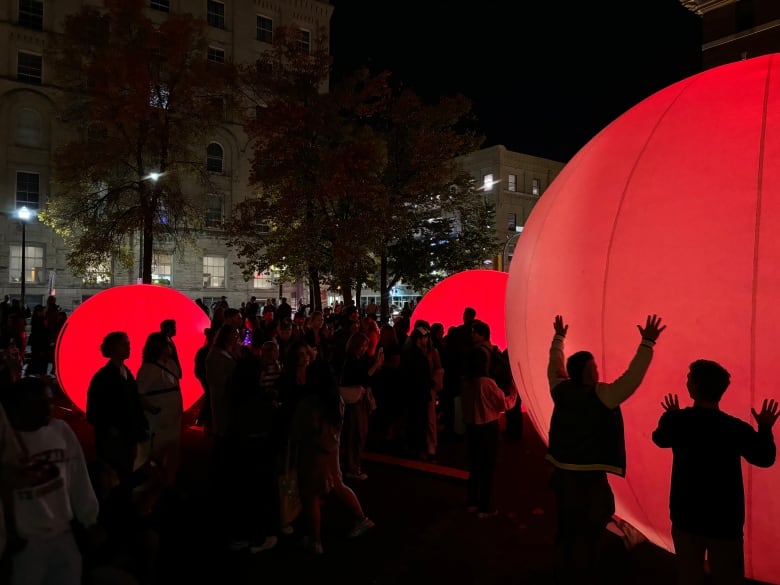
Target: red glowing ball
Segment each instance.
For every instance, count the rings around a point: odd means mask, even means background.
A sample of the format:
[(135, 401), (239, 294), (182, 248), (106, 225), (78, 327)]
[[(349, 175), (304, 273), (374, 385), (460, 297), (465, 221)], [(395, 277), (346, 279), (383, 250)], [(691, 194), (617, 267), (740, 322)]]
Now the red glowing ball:
[(124, 331), (130, 336), (131, 354), (125, 364), (135, 376), (141, 363), (142, 349), (149, 334), (160, 330), (160, 323), (166, 319), (175, 319), (177, 331), (174, 340), (183, 372), (181, 383), (184, 410), (189, 408), (202, 396), (202, 387), (194, 375), (194, 356), (204, 342), (203, 330), (210, 325), (210, 320), (192, 300), (176, 290), (156, 285), (129, 285), (110, 288), (96, 294), (77, 307), (69, 317), (57, 341), (57, 374), (59, 383), (72, 402), (82, 411), (86, 411), (86, 394), (92, 377), (108, 360), (100, 353), (100, 346), (106, 334), (113, 331)]
[[(584, 348), (595, 354), (602, 379), (612, 381), (624, 371), (640, 339), (636, 326), (656, 312), (669, 327), (661, 336), (647, 378), (635, 394), (623, 405), (628, 456), (627, 478), (609, 477), (617, 499), (617, 513), (658, 544), (672, 551), (668, 503), (672, 452), (655, 447), (650, 437), (662, 412), (660, 404), (665, 392), (679, 393), (681, 405), (691, 404), (686, 389), (687, 366), (698, 358), (717, 360), (732, 373), (731, 385), (720, 404), (723, 410), (752, 423), (751, 406), (759, 407), (764, 396), (780, 398), (780, 365), (776, 339), (780, 324), (780, 78), (780, 59), (775, 55), (743, 61), (700, 73), (658, 92), (619, 117), (580, 150), (541, 198), (525, 227), (510, 270), (506, 309), (508, 341), (516, 381), (537, 431), (547, 440), (552, 404), (545, 371), (555, 314), (562, 314), (570, 326), (566, 341), (567, 355)], [(747, 577), (780, 583), (780, 494), (780, 463), (766, 470), (744, 465), (746, 497), (745, 553)]]
[(490, 326), (492, 343), (503, 350), (506, 346), (506, 338), (504, 310), (508, 273), (492, 270), (468, 270), (447, 277), (425, 294), (415, 308), (411, 318), (411, 324), (418, 320), (427, 320), (430, 324), (443, 323), (445, 335), (450, 327), (462, 324), (463, 311), (467, 306), (476, 309), (476, 318), (485, 322)]

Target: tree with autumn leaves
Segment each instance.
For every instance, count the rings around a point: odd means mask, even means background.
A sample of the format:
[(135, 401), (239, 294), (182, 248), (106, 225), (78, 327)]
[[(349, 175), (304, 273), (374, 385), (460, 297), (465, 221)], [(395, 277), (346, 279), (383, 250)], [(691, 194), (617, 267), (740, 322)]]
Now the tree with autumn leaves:
[(76, 274), (86, 274), (90, 268), (107, 265), (112, 258), (132, 266), (131, 237), (140, 233), (142, 240), (142, 282), (150, 283), (154, 245), (162, 237), (175, 249), (187, 243), (204, 222), (204, 202), (189, 193), (200, 193), (210, 184), (205, 158), (206, 138), (215, 127), (225, 122), (225, 112), (231, 109), (229, 88), (233, 83), (232, 66), (208, 61), (204, 22), (182, 14), (168, 14), (158, 23), (146, 16), (143, 0), (106, 0), (104, 10), (88, 5), (66, 18), (63, 33), (52, 36), (46, 55), (65, 104), (59, 118), (73, 131), (69, 140), (54, 153), (54, 178), (57, 188), (39, 217), (62, 237), (69, 248), (68, 263)]
[[(286, 278), (304, 277), (317, 292), (321, 282), (340, 288), (347, 302), (352, 291), (367, 283), (381, 290), (383, 316), (388, 316), (389, 289), (401, 280), (425, 289), (452, 272), (475, 266), (498, 250), (492, 225), (492, 210), (467, 176), (458, 169), (455, 157), (473, 151), (481, 141), (467, 126), (471, 106), (463, 97), (445, 98), (436, 104), (426, 104), (410, 90), (393, 90), (389, 72), (373, 75), (362, 69), (328, 87), (331, 64), (323, 32), (310, 53), (299, 50), (294, 30), (277, 30), (273, 48), (241, 72), (247, 99), (256, 106), (244, 126), (253, 142), (252, 179), (257, 194), (238, 205), (226, 226), (229, 245), (235, 247), (246, 275), (281, 266)], [(316, 306), (320, 305), (318, 292), (311, 297)], [(255, 226), (265, 227), (259, 234)]]

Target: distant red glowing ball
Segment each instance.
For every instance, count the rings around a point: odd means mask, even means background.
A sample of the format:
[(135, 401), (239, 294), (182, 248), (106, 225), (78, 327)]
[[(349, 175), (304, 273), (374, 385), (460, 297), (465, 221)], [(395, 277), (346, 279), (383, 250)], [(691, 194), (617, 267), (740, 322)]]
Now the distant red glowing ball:
[(506, 346), (506, 338), (504, 313), (505, 297), (508, 278), (508, 273), (492, 270), (468, 270), (453, 275), (444, 279), (425, 294), (415, 308), (411, 320), (412, 326), (416, 320), (427, 320), (430, 324), (443, 323), (445, 335), (450, 327), (462, 324), (463, 311), (467, 307), (475, 308), (478, 319), (484, 321), (490, 326), (492, 343), (503, 350)]
[(190, 408), (202, 394), (201, 385), (194, 376), (194, 356), (204, 342), (203, 330), (210, 325), (209, 317), (190, 299), (174, 289), (153, 285), (128, 285), (110, 288), (100, 292), (78, 306), (68, 318), (66, 324), (57, 341), (57, 374), (60, 385), (76, 406), (82, 410), (86, 411), (86, 396), (91, 378), (107, 361), (100, 352), (100, 346), (106, 334), (113, 331), (125, 331), (129, 335), (131, 343), (131, 355), (125, 364), (135, 376), (141, 363), (142, 349), (149, 334), (160, 330), (160, 323), (167, 318), (176, 320), (177, 333), (174, 339), (183, 371), (181, 384), (184, 410)]
[[(732, 373), (732, 383), (722, 402), (722, 409), (753, 424), (750, 409), (766, 396), (780, 398), (780, 362), (777, 339), (780, 319), (780, 54), (747, 60), (703, 72), (654, 94), (618, 118), (579, 151), (540, 199), (523, 230), (509, 275), (506, 310), (508, 340), (516, 380), (537, 431), (547, 440), (552, 405), (545, 370), (555, 314), (562, 314), (570, 326), (566, 341), (567, 354), (585, 348), (596, 355), (602, 379), (614, 380), (626, 367), (640, 339), (636, 325), (655, 312), (669, 325), (657, 344), (655, 357), (642, 386), (623, 406), (628, 454), (627, 479), (611, 477), (619, 514), (654, 542), (672, 550), (668, 504), (672, 453), (655, 447), (650, 437), (662, 412), (660, 404), (665, 392), (679, 393), (681, 405), (690, 405), (685, 383), (689, 364), (699, 357), (719, 361)], [(766, 470), (745, 465), (746, 512), (745, 543), (747, 577), (780, 584), (780, 463)]]

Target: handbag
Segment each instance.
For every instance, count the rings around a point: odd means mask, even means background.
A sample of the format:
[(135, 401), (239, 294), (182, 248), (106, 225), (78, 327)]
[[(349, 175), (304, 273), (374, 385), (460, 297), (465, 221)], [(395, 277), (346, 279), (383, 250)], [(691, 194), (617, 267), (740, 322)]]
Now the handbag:
[(283, 528), (292, 524), (298, 517), (301, 514), (302, 508), (298, 484), (297, 469), (291, 463), (291, 452), (292, 448), (289, 444), (286, 450), (284, 467), (278, 480), (278, 484), (280, 503), (280, 523)]
[(356, 385), (350, 386), (339, 386), (338, 389), (340, 394), (342, 398), (346, 404), (353, 404), (358, 402), (362, 398), (365, 393), (366, 389), (362, 386)]

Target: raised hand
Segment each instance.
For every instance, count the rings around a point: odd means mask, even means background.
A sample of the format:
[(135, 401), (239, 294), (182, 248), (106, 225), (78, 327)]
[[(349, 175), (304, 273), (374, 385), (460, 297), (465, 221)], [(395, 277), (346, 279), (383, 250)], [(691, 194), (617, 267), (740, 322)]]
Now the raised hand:
[(752, 414), (758, 425), (772, 427), (780, 415), (778, 411), (778, 402), (773, 399), (764, 399), (760, 413), (757, 413), (755, 409), (751, 409)]
[(661, 405), (666, 412), (678, 410), (680, 409), (679, 404), (679, 400), (677, 395), (669, 393), (665, 396), (663, 401)]
[(666, 325), (661, 326), (661, 318), (654, 314), (647, 316), (646, 323), (644, 328), (639, 325), (637, 327), (643, 339), (647, 339), (651, 341), (655, 341), (663, 330), (666, 328)]
[(568, 325), (564, 323), (563, 317), (560, 315), (556, 315), (554, 323), (555, 335), (565, 336), (568, 329)]

